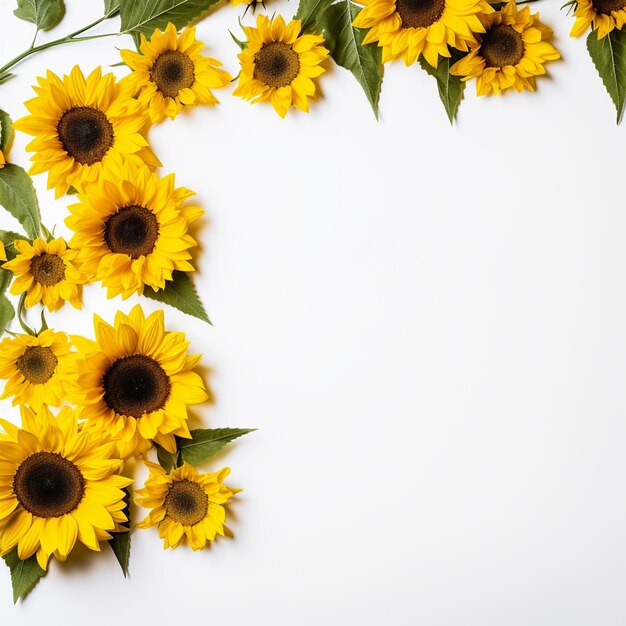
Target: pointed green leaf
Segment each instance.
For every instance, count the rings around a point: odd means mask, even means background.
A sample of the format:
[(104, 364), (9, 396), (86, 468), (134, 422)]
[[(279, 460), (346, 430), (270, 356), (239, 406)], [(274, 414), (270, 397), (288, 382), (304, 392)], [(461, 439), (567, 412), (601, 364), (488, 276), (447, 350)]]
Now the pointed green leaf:
[(587, 48), (595, 66), (615, 106), (617, 113), (617, 124), (621, 122), (624, 112), (626, 101), (626, 31), (616, 29), (598, 41), (597, 31), (591, 31), (587, 39)]
[(176, 467), (177, 461), (177, 453), (173, 454), (166, 450), (162, 447), (157, 444), (155, 444), (157, 448), (157, 458), (159, 463), (166, 473), (170, 473), (172, 469)]
[(430, 75), (436, 78), (439, 95), (451, 124), (454, 123), (460, 103), (464, 96), (465, 82), (461, 80), (461, 77), (450, 74), (450, 67), (459, 59), (455, 57), (450, 58), (440, 57), (437, 68), (432, 67), (424, 58), (419, 59), (420, 66)]
[(2, 557), (10, 569), (13, 592), (13, 600), (15, 604), (19, 598), (24, 599), (33, 588), (39, 580), (46, 573), (39, 565), (34, 555), (26, 560), (19, 560), (17, 553), (17, 547), (9, 553)]
[(307, 33), (316, 32), (316, 25), (319, 17), (335, 0), (300, 0), (297, 12), (293, 18), (302, 21), (302, 32)]
[(18, 18), (35, 24), (38, 30), (49, 30), (58, 24), (64, 16), (65, 8), (63, 0), (17, 0), (17, 9), (13, 12)]
[(187, 314), (195, 317), (210, 324), (210, 320), (206, 312), (189, 275), (185, 272), (175, 271), (173, 274), (173, 281), (166, 281), (166, 285), (164, 289), (156, 291), (148, 287), (144, 288), (144, 296), (174, 307)]
[(39, 236), (41, 228), (39, 206), (35, 190), (31, 179), (23, 168), (14, 164), (6, 164), (0, 171), (0, 204), (20, 222), (28, 236), (33, 239)]
[(0, 149), (5, 153), (10, 145), (13, 134), (12, 120), (8, 114), (4, 111), (0, 109)]
[[(122, 569), (124, 577), (128, 577), (131, 543), (130, 531), (112, 533), (112, 537), (108, 542), (116, 557)], [(128, 518), (127, 524), (130, 528), (130, 500), (131, 496), (129, 488), (124, 489), (126, 495), (124, 499), (126, 506), (126, 510), (125, 511)]]
[[(4, 293), (0, 294), (0, 336), (5, 332), (15, 315), (15, 311), (13, 306)], [(1, 269), (3, 276), (0, 276), (0, 284), (4, 280), (4, 275), (9, 273)], [(5, 284), (3, 291), (7, 288)]]
[(222, 429), (198, 429), (190, 431), (191, 439), (180, 439), (179, 446), (183, 460), (193, 465), (198, 465), (208, 460), (218, 452), (226, 445), (233, 440), (257, 429), (220, 428)]

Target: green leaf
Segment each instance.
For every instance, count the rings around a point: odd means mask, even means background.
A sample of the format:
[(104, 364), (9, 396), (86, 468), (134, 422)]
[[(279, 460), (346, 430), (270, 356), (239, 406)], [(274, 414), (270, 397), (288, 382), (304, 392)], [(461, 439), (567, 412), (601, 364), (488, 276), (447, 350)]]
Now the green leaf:
[[(15, 315), (15, 311), (13, 306), (4, 293), (0, 294), (0, 336), (5, 332)], [(0, 282), (4, 281), (4, 276), (0, 276)], [(8, 272), (1, 270), (3, 274), (8, 274)], [(6, 284), (3, 289), (3, 292), (6, 288)]]
[(40, 235), (41, 228), (39, 206), (35, 190), (31, 179), (23, 168), (14, 164), (8, 164), (0, 170), (0, 204), (20, 222), (28, 236), (33, 239)]
[(65, 12), (65, 8), (63, 0), (17, 0), (17, 9), (13, 12), (18, 18), (35, 24), (38, 30), (49, 30), (58, 24), (62, 19)]
[(170, 21), (179, 29), (185, 27), (191, 21), (198, 17), (205, 11), (215, 4), (219, 0), (120, 0), (121, 25), (122, 31), (140, 33), (150, 37), (157, 28), (163, 30)]
[(178, 271), (173, 271), (173, 281), (166, 281), (164, 289), (156, 291), (149, 287), (144, 288), (144, 296), (174, 307), (183, 312), (211, 324), (210, 320), (206, 312), (190, 277), (187, 273)]
[(162, 447), (157, 444), (155, 444), (157, 448), (157, 458), (159, 463), (164, 470), (168, 473), (170, 473), (172, 469), (176, 467), (177, 463), (177, 454), (169, 452)]
[(591, 31), (587, 39), (587, 48), (594, 64), (615, 106), (617, 113), (617, 124), (621, 122), (624, 112), (626, 101), (626, 31), (616, 29), (598, 41), (597, 31)]
[(424, 58), (419, 59), (420, 66), (430, 75), (436, 78), (439, 95), (451, 124), (454, 123), (460, 103), (464, 96), (465, 82), (461, 80), (461, 77), (450, 74), (450, 67), (459, 59), (453, 56), (452, 58), (439, 57), (438, 68), (432, 67)]
[(119, 12), (120, 6), (120, 0), (104, 0), (105, 10), (105, 15), (111, 17)]
[[(112, 533), (112, 537), (108, 542), (116, 557), (122, 569), (125, 578), (128, 576), (130, 555), (131, 542), (130, 531)], [(124, 499), (126, 506), (126, 514), (128, 518), (127, 524), (130, 526), (130, 500), (131, 496), (129, 488), (124, 489), (126, 495)]]
[(332, 5), (318, 17), (315, 24), (320, 32), (324, 33), (326, 47), (337, 64), (349, 70), (362, 86), (378, 120), (378, 104), (383, 77), (382, 56), (382, 49), (375, 44), (363, 45), (365, 31), (353, 27), (352, 23), (361, 8), (348, 0), (341, 0), (336, 4)]
[(20, 234), (13, 231), (4, 230), (0, 230), (0, 240), (4, 245), (7, 258), (9, 261), (15, 258), (17, 254), (15, 249), (13, 245), (15, 240), (27, 240), (31, 243), (33, 243), (24, 236)]
[(13, 134), (12, 120), (8, 114), (4, 111), (0, 109), (0, 151), (1, 149), (4, 153), (10, 145)]
[(46, 572), (39, 565), (34, 555), (25, 560), (19, 560), (17, 553), (17, 547), (3, 557), (7, 565), (10, 569), (13, 592), (13, 600), (15, 604), (19, 598), (24, 599), (28, 593), (32, 590), (40, 578), (44, 576)]
[(297, 12), (293, 18), (302, 21), (302, 32), (307, 33), (314, 32), (317, 30), (316, 25), (319, 17), (335, 0), (300, 0)]
[(183, 461), (185, 461), (193, 465), (198, 465), (208, 460), (234, 439), (254, 431), (255, 429), (222, 428), (220, 429), (198, 429), (190, 431), (191, 439), (182, 439), (178, 442)]

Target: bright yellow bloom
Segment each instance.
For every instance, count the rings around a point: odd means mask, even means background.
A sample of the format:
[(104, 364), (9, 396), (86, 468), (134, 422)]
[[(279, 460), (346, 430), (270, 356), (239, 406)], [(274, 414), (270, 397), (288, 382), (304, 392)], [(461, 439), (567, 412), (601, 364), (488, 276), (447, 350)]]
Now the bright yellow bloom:
[(69, 206), (71, 216), (66, 219), (66, 225), (75, 232), (69, 244), (78, 250), (82, 268), (92, 279), (101, 280), (109, 298), (121, 294), (124, 299), (135, 293), (142, 294), (146, 284), (155, 290), (164, 289), (166, 281), (172, 280), (172, 272), (178, 270), (188, 272), (194, 271), (189, 250), (198, 244), (188, 233), (189, 225), (204, 213), (198, 206), (183, 206), (183, 202), (194, 193), (183, 187), (175, 188), (174, 174), (161, 178), (143, 165), (128, 163), (119, 170), (114, 168), (104, 173), (99, 181), (87, 187), (85, 193), (78, 196), (79, 203)]
[(145, 519), (137, 524), (137, 528), (148, 528), (157, 524), (159, 536), (164, 539), (164, 549), (178, 547), (186, 538), (194, 551), (203, 548), (219, 534), (224, 536), (224, 525), (226, 513), (223, 505), (241, 489), (231, 488), (221, 484), (231, 471), (227, 467), (215, 473), (201, 475), (194, 467), (187, 463), (168, 474), (158, 465), (145, 461), (150, 473), (144, 488), (136, 491), (136, 500), (142, 507), (153, 509)]
[(287, 25), (280, 14), (271, 20), (262, 14), (257, 19), (257, 27), (244, 27), (248, 45), (238, 56), (241, 63), (241, 70), (238, 87), (232, 93), (254, 103), (269, 101), (280, 116), (284, 118), (291, 105), (308, 113), (308, 98), (315, 99), (315, 85), (312, 79), (321, 75), (325, 70), (321, 65), (328, 54), (322, 35), (301, 34), (301, 20), (292, 20)]
[(597, 32), (597, 38), (602, 39), (615, 29), (622, 30), (626, 21), (626, 0), (578, 0), (574, 14), (576, 20), (570, 34), (573, 37), (578, 37), (586, 33), (590, 27)]
[(22, 429), (4, 420), (0, 420), (6, 434), (0, 433), (0, 555), (5, 555), (17, 546), (18, 557), (23, 560), (35, 554), (41, 567), (46, 570), (50, 555), (64, 562), (78, 540), (91, 550), (100, 551), (99, 542), (111, 539), (111, 533), (125, 530), (122, 526), (127, 520), (124, 488), (131, 484), (133, 480), (121, 476), (122, 461), (115, 456), (115, 445), (104, 432), (80, 430), (73, 409), (64, 406), (56, 419), (46, 406), (38, 414), (22, 406)]
[(73, 370), (73, 360), (71, 352), (71, 345), (66, 334), (48, 329), (35, 336), (20, 334), (13, 338), (6, 338), (0, 342), (0, 378), (7, 381), (1, 399), (13, 396), (13, 404), (28, 405), (38, 410), (44, 404), (52, 406), (60, 406), (64, 401), (67, 384), (71, 379)]
[(69, 400), (80, 407), (80, 416), (87, 420), (87, 426), (106, 431), (119, 440), (119, 450), (122, 457), (141, 454), (149, 449), (152, 440), (171, 452), (176, 452), (175, 436), (189, 438), (187, 405), (205, 402), (208, 398), (203, 381), (194, 370), (201, 355), (188, 356), (187, 349), (189, 345), (181, 332), (165, 332), (163, 311), (159, 310), (146, 317), (140, 306), (136, 305), (128, 315), (118, 312), (113, 327), (96, 315), (94, 325), (97, 340), (93, 341), (80, 337), (70, 337), (78, 350), (78, 372), (75, 389), (69, 396)]
[(31, 114), (15, 122), (15, 128), (36, 138), (27, 145), (27, 150), (35, 153), (31, 159), (34, 163), (29, 174), (48, 172), (48, 189), (55, 188), (57, 198), (66, 193), (70, 185), (81, 192), (85, 184), (99, 180), (103, 172), (114, 163), (120, 166), (124, 159), (143, 161), (153, 168), (161, 165), (152, 153), (142, 132), (148, 120), (148, 114), (132, 96), (128, 88), (117, 82), (113, 74), (101, 75), (101, 68), (97, 68), (86, 79), (77, 65), (63, 80), (48, 70), (46, 78), (38, 78), (39, 86), (34, 88), (38, 96), (25, 103)]
[(5, 166), (6, 162), (4, 154), (2, 150), (0, 148), (0, 169), (1, 169)]
[(60, 238), (47, 242), (41, 238), (37, 238), (32, 245), (27, 240), (16, 240), (13, 245), (18, 253), (13, 260), (4, 263), (2, 267), (14, 273), (15, 277), (11, 285), (10, 293), (16, 296), (26, 292), (25, 305), (27, 309), (40, 301), (51, 311), (58, 310), (67, 300), (77, 309), (81, 309), (81, 286), (85, 281), (76, 261), (78, 251), (68, 248), (66, 242)]
[(513, 87), (518, 93), (525, 89), (535, 91), (535, 77), (547, 73), (543, 65), (548, 61), (556, 60), (561, 57), (555, 47), (546, 41), (552, 36), (552, 30), (539, 21), (539, 13), (531, 15), (529, 6), (518, 11), (515, 1), (511, 0), (502, 10), (483, 17), (486, 33), (477, 37), (477, 43), (470, 45), (470, 53), (452, 66), (450, 70), (451, 74), (461, 76), (464, 81), (476, 77), (476, 91), (479, 96), (501, 93)]
[(6, 261), (7, 259), (5, 247), (3, 242), (1, 240), (0, 243), (0, 261)]
[(256, 6), (261, 5), (265, 8), (265, 1), (263, 0), (231, 0), (231, 4), (234, 6), (241, 5), (247, 5), (248, 7), (253, 6), (253, 10)]
[(174, 119), (183, 108), (200, 104), (215, 105), (218, 101), (212, 94), (211, 89), (225, 87), (232, 78), (227, 72), (219, 68), (222, 64), (217, 60), (205, 57), (199, 53), (205, 45), (195, 39), (195, 28), (187, 28), (178, 37), (175, 25), (169, 22), (164, 32), (156, 29), (149, 41), (141, 34), (140, 53), (129, 50), (121, 50), (122, 59), (134, 71), (121, 81), (138, 99), (143, 108), (148, 110), (152, 123), (157, 123), (168, 117)]
[(431, 66), (438, 67), (439, 56), (450, 57), (450, 47), (466, 52), (469, 45), (475, 43), (475, 34), (484, 32), (480, 17), (494, 10), (486, 0), (357, 0), (365, 5), (354, 21), (354, 27), (370, 29), (363, 41), (364, 44), (375, 42), (383, 48), (382, 59), (384, 63), (402, 58), (407, 66), (412, 65), (422, 55)]

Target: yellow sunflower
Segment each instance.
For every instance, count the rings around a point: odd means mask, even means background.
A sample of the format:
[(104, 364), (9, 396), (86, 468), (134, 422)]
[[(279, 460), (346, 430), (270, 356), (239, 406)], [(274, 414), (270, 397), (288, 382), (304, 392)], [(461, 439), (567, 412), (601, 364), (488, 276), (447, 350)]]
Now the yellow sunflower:
[(5, 157), (3, 152), (0, 148), (0, 169), (4, 167), (6, 163)]
[(65, 222), (74, 232), (69, 245), (80, 250), (79, 259), (85, 273), (97, 280), (101, 280), (109, 298), (121, 294), (124, 299), (134, 293), (142, 294), (146, 284), (156, 290), (163, 289), (166, 281), (172, 280), (172, 271), (194, 271), (189, 250), (198, 244), (187, 232), (190, 223), (198, 219), (204, 212), (197, 206), (181, 206), (194, 193), (183, 187), (175, 188), (174, 174), (161, 178), (144, 165), (127, 162), (122, 168), (105, 171), (99, 181), (87, 187), (85, 193), (78, 196), (79, 203), (69, 207), (71, 214)]
[(48, 188), (55, 188), (57, 198), (66, 193), (70, 186), (80, 191), (86, 183), (97, 181), (105, 170), (113, 163), (121, 164), (123, 159), (132, 159), (145, 162), (152, 167), (159, 167), (160, 163), (152, 153), (142, 132), (148, 120), (147, 112), (132, 96), (128, 88), (117, 82), (113, 74), (101, 75), (101, 68), (97, 68), (86, 79), (77, 65), (63, 80), (50, 71), (45, 78), (38, 78), (39, 86), (34, 88), (38, 96), (25, 103), (31, 114), (15, 122), (15, 128), (35, 137), (26, 148), (34, 154), (30, 174), (48, 173)]
[(382, 59), (384, 63), (402, 58), (407, 66), (414, 64), (421, 54), (431, 66), (437, 67), (439, 57), (451, 57), (449, 46), (466, 52), (469, 45), (475, 42), (475, 34), (484, 32), (480, 17), (494, 10), (486, 0), (358, 0), (364, 7), (359, 13), (353, 23), (358, 28), (370, 29), (362, 44), (378, 42), (378, 46), (383, 48)]
[(6, 261), (7, 259), (7, 257), (5, 247), (3, 242), (1, 240), (0, 243), (0, 262), (2, 261)]
[(217, 60), (202, 56), (200, 52), (205, 45), (195, 39), (195, 28), (187, 28), (178, 37), (175, 25), (169, 22), (164, 32), (156, 29), (149, 41), (141, 34), (140, 52), (121, 50), (122, 59), (134, 71), (121, 81), (138, 99), (143, 108), (148, 110), (153, 123), (161, 122), (166, 116), (173, 119), (185, 107), (201, 104), (213, 105), (219, 102), (212, 94), (211, 89), (225, 87), (232, 78), (227, 72), (219, 68), (222, 64)]
[(0, 378), (7, 381), (1, 399), (13, 396), (13, 404), (28, 405), (38, 410), (42, 405), (59, 406), (63, 403), (67, 383), (71, 378), (73, 369), (72, 364), (71, 345), (66, 334), (48, 329), (35, 336), (21, 334), (11, 338), (6, 338), (0, 342)]
[(149, 449), (151, 439), (172, 453), (176, 451), (175, 436), (189, 438), (187, 405), (205, 402), (208, 398), (202, 379), (193, 370), (201, 357), (186, 355), (189, 342), (185, 341), (183, 333), (164, 331), (163, 310), (156, 311), (146, 318), (140, 306), (136, 305), (128, 315), (118, 312), (113, 327), (95, 315), (95, 341), (72, 336), (72, 341), (78, 350), (78, 369), (75, 388), (68, 396), (80, 409), (80, 416), (88, 421), (86, 426), (108, 431), (118, 440), (121, 456), (138, 455)]
[(10, 294), (17, 295), (26, 293), (25, 303), (26, 309), (41, 301), (51, 311), (58, 310), (67, 300), (77, 309), (81, 309), (81, 286), (85, 281), (77, 262), (77, 250), (69, 249), (65, 241), (60, 238), (47, 242), (41, 238), (37, 238), (32, 245), (27, 240), (16, 240), (13, 245), (18, 254), (14, 259), (3, 264), (3, 268), (11, 271), (15, 276), (10, 289)]
[(186, 537), (193, 550), (202, 549), (219, 534), (224, 536), (224, 525), (226, 514), (223, 504), (241, 490), (223, 485), (223, 481), (231, 471), (227, 467), (215, 473), (201, 474), (191, 465), (187, 463), (168, 474), (158, 465), (145, 461), (150, 471), (144, 488), (136, 491), (136, 501), (141, 505), (152, 510), (145, 519), (137, 524), (137, 528), (148, 528), (157, 524), (159, 536), (164, 539), (164, 548), (174, 548), (179, 546)]
[(539, 21), (539, 13), (531, 15), (529, 6), (519, 11), (512, 0), (499, 11), (483, 17), (486, 32), (478, 37), (476, 43), (470, 45), (470, 53), (464, 57), (450, 68), (450, 74), (461, 76), (464, 81), (476, 77), (476, 91), (479, 96), (500, 93), (512, 88), (520, 92), (525, 89), (535, 91), (535, 77), (546, 73), (544, 66), (545, 62), (560, 59), (560, 53), (547, 41), (552, 35), (552, 30)]
[(238, 56), (241, 63), (241, 71), (238, 85), (233, 94), (255, 103), (269, 101), (280, 116), (284, 118), (291, 105), (307, 112), (309, 107), (308, 98), (315, 99), (315, 85), (312, 79), (321, 75), (326, 70), (320, 65), (328, 54), (328, 50), (323, 46), (324, 40), (321, 36), (308, 34), (300, 35), (301, 20), (293, 20), (286, 24), (282, 16), (278, 15), (271, 20), (262, 14), (257, 19), (257, 27), (244, 27), (248, 45)]
[(597, 32), (597, 38), (602, 39), (615, 29), (622, 30), (626, 21), (626, 0), (578, 0), (576, 6), (574, 13), (576, 20), (570, 34), (573, 38), (583, 35), (590, 27)]
[(63, 407), (56, 419), (46, 406), (38, 414), (22, 406), (22, 429), (4, 420), (0, 420), (5, 433), (0, 433), (0, 555), (5, 555), (17, 546), (18, 557), (23, 560), (35, 554), (41, 567), (45, 570), (51, 555), (63, 562), (78, 540), (93, 551), (100, 551), (99, 542), (109, 540), (112, 532), (124, 530), (121, 524), (127, 522), (124, 488), (131, 484), (132, 480), (119, 475), (123, 462), (115, 456), (115, 445), (104, 432), (80, 430), (73, 409)]

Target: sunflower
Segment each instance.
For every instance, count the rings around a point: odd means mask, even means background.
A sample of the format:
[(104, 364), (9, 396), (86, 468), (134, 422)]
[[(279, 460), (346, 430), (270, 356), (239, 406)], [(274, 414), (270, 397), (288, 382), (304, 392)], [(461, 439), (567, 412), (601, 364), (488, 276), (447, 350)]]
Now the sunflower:
[[(265, 9), (265, 0), (231, 0), (230, 4), (234, 6), (243, 5), (247, 5), (247, 9), (251, 7), (253, 11), (259, 6), (263, 6)], [(245, 16), (245, 11), (244, 14)]]
[(172, 453), (176, 451), (175, 436), (189, 438), (187, 405), (201, 403), (208, 399), (202, 379), (193, 370), (201, 357), (186, 355), (189, 342), (185, 341), (183, 333), (164, 331), (163, 310), (156, 311), (146, 318), (140, 306), (136, 305), (128, 315), (118, 312), (113, 327), (95, 315), (95, 341), (72, 336), (72, 340), (78, 351), (78, 370), (75, 387), (68, 397), (80, 408), (80, 416), (88, 421), (86, 426), (108, 431), (119, 441), (120, 454), (124, 457), (143, 453), (149, 448), (151, 439)]
[(159, 536), (164, 539), (164, 548), (175, 548), (181, 544), (185, 536), (194, 551), (203, 548), (218, 535), (224, 535), (225, 510), (223, 506), (232, 496), (242, 490), (225, 486), (222, 482), (230, 472), (230, 468), (225, 468), (215, 473), (201, 474), (191, 465), (187, 463), (168, 474), (158, 465), (145, 461), (150, 471), (144, 488), (136, 491), (136, 499), (139, 504), (152, 510), (145, 519), (137, 524), (137, 528), (148, 528), (157, 524)]
[(1, 266), (14, 273), (15, 277), (11, 285), (10, 293), (16, 296), (26, 292), (25, 305), (27, 309), (40, 301), (51, 311), (58, 310), (67, 300), (77, 309), (81, 309), (81, 284), (85, 282), (76, 260), (78, 251), (67, 247), (66, 242), (60, 238), (47, 242), (41, 238), (37, 238), (32, 245), (27, 240), (15, 240), (14, 247), (19, 254), (12, 260), (5, 263)]
[(0, 420), (5, 432), (0, 435), (0, 555), (5, 555), (17, 546), (18, 557), (23, 560), (35, 554), (40, 566), (45, 570), (51, 555), (64, 562), (78, 540), (93, 551), (100, 551), (99, 542), (108, 540), (113, 536), (109, 533), (125, 530), (120, 525), (127, 522), (124, 488), (131, 484), (132, 480), (119, 475), (123, 462), (114, 455), (115, 443), (103, 432), (80, 430), (74, 411), (65, 406), (55, 418), (47, 407), (36, 413), (22, 406), (22, 429), (4, 420)]
[(3, 242), (1, 240), (0, 242), (0, 262), (8, 260), (7, 259), (7, 257), (5, 247)]
[(546, 73), (544, 63), (561, 58), (558, 52), (547, 40), (552, 36), (552, 30), (539, 21), (539, 13), (531, 15), (529, 6), (519, 11), (512, 0), (502, 9), (483, 18), (486, 32), (478, 37), (476, 43), (470, 46), (470, 53), (464, 57), (450, 68), (450, 74), (462, 76), (465, 81), (476, 77), (476, 95), (498, 94), (508, 89), (513, 88), (520, 92), (525, 89), (535, 91), (535, 77)]
[(328, 50), (323, 46), (324, 40), (321, 36), (308, 34), (300, 35), (301, 20), (292, 20), (287, 25), (280, 14), (271, 20), (262, 14), (257, 19), (257, 27), (244, 27), (248, 45), (238, 56), (241, 63), (241, 71), (238, 85), (232, 94), (254, 102), (269, 101), (280, 116), (284, 118), (291, 105), (304, 111), (308, 111), (308, 97), (315, 99), (315, 85), (312, 79), (319, 76), (325, 71), (321, 64), (328, 54)]
[(602, 39), (615, 29), (622, 30), (626, 21), (626, 0), (578, 0), (576, 6), (574, 13), (576, 20), (570, 34), (573, 38), (583, 35), (590, 27), (597, 32), (597, 38)]
[(480, 17), (494, 10), (486, 0), (358, 0), (365, 5), (356, 17), (353, 23), (358, 28), (370, 29), (362, 43), (378, 42), (378, 46), (383, 47), (382, 58), (383, 63), (402, 58), (407, 66), (412, 65), (422, 55), (431, 66), (437, 67), (439, 56), (450, 57), (449, 46), (466, 52), (469, 45), (475, 42), (475, 34), (484, 32)]
[(50, 71), (45, 78), (38, 78), (39, 86), (34, 88), (38, 96), (25, 103), (31, 114), (17, 121), (14, 128), (36, 137), (26, 148), (34, 153), (30, 174), (48, 173), (48, 188), (55, 188), (57, 198), (66, 193), (70, 186), (80, 191), (86, 183), (97, 181), (105, 170), (113, 163), (121, 163), (123, 159), (132, 159), (145, 162), (153, 168), (161, 165), (152, 153), (142, 132), (148, 120), (147, 113), (137, 101), (132, 98), (129, 89), (116, 82), (114, 74), (101, 75), (101, 68), (97, 68), (86, 79), (77, 65), (63, 80)]
[(48, 329), (35, 336), (21, 334), (11, 338), (5, 338), (0, 344), (0, 379), (7, 380), (1, 399), (13, 396), (13, 404), (28, 405), (38, 410), (42, 405), (59, 406), (63, 403), (67, 381), (71, 379), (73, 369), (72, 364), (71, 345), (66, 334)]
[(71, 214), (65, 222), (75, 233), (69, 242), (71, 246), (80, 250), (79, 259), (86, 274), (101, 281), (108, 291), (107, 296), (111, 298), (121, 294), (124, 299), (134, 293), (143, 294), (145, 284), (156, 290), (164, 289), (166, 281), (172, 280), (172, 271), (194, 271), (189, 250), (198, 244), (187, 232), (190, 224), (204, 213), (198, 206), (181, 206), (194, 193), (185, 188), (175, 188), (173, 175), (160, 178), (145, 165), (127, 162), (122, 168), (106, 171), (97, 183), (88, 186), (84, 194), (78, 194), (79, 203), (69, 207)]
[(5, 166), (6, 162), (4, 154), (2, 150), (0, 148), (0, 169), (1, 169)]

